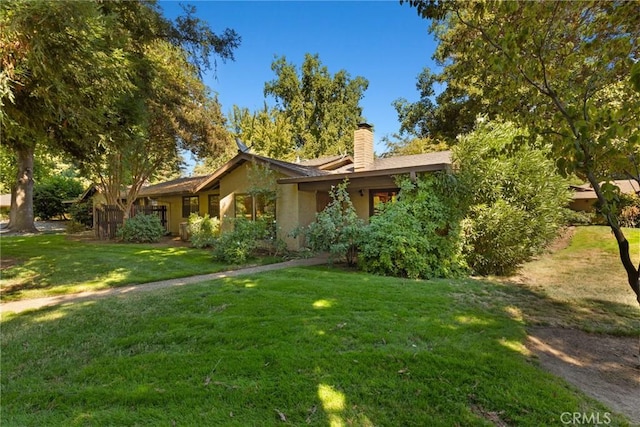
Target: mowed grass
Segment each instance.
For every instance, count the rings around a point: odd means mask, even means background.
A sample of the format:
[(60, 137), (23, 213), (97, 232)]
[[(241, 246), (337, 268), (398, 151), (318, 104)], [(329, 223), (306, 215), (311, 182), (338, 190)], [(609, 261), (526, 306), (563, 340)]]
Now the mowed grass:
[[(608, 410), (537, 366), (524, 347), (526, 336), (524, 320), (512, 306), (522, 292), (519, 288), (473, 280), (409, 281), (319, 267), (292, 269), (209, 282), (183, 288), (117, 297), (17, 314), (2, 315), (2, 426), (35, 425), (60, 426), (96, 425), (257, 426), (281, 425), (383, 426), (422, 426), (561, 425), (562, 412), (603, 413)], [(614, 416), (610, 425), (627, 425), (621, 418)]]
[[(511, 278), (531, 293), (519, 296), (518, 305), (526, 316), (529, 324), (555, 325), (569, 327), (577, 327), (590, 332), (610, 333), (619, 335), (640, 336), (640, 312), (635, 295), (628, 284), (626, 273), (620, 261), (617, 244), (608, 227), (598, 226), (576, 227), (569, 245), (564, 248), (543, 255), (523, 267), (516, 278)], [(625, 234), (630, 243), (631, 258), (636, 266), (640, 263), (640, 229), (624, 229)]]
[(61, 234), (42, 234), (42, 235), (18, 237), (2, 237), (0, 241), (0, 253), (4, 262), (10, 262), (10, 266), (2, 270), (0, 285), (3, 301), (7, 301), (81, 292), (86, 291), (216, 272), (229, 268), (228, 265), (213, 262), (210, 251), (185, 247), (88, 241), (78, 241)]

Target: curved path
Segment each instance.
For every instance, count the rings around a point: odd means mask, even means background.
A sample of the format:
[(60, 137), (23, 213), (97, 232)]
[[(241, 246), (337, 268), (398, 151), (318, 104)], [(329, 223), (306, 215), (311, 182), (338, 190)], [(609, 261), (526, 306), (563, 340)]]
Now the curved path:
[(72, 294), (9, 302), (0, 304), (0, 313), (11, 312), (19, 313), (23, 311), (52, 306), (127, 294), (134, 292), (150, 291), (164, 288), (188, 285), (216, 279), (246, 275), (293, 267), (319, 265), (327, 263), (327, 256), (319, 256), (311, 258), (291, 260), (284, 262), (215, 273), (180, 278), (114, 288)]

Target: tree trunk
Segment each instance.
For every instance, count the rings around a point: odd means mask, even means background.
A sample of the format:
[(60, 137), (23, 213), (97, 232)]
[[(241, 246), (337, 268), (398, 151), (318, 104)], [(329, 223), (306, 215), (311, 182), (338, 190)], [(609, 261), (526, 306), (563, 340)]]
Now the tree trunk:
[(640, 264), (637, 269), (633, 263), (630, 256), (630, 245), (618, 223), (617, 219), (610, 210), (608, 202), (603, 193), (599, 183), (592, 172), (588, 172), (587, 177), (592, 187), (593, 188), (602, 207), (603, 213), (616, 239), (618, 246), (620, 258), (628, 278), (628, 283), (635, 294), (637, 302), (640, 306)]
[(33, 195), (33, 190), (34, 182), (33, 178), (34, 158), (34, 147), (25, 146), (16, 149), (17, 165), (18, 169), (16, 183), (12, 189), (11, 200), (10, 221), (7, 228), (13, 232), (26, 233), (31, 233), (38, 232), (34, 224)]

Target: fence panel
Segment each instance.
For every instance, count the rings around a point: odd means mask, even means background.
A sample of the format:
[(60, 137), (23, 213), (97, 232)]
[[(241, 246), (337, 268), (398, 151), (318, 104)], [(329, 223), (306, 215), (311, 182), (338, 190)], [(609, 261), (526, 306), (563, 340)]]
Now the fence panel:
[(111, 205), (102, 205), (96, 209), (96, 237), (103, 240), (108, 239), (115, 239), (118, 227), (123, 223), (124, 213), (117, 206)]
[[(96, 226), (95, 231), (96, 237), (103, 240), (115, 238), (118, 228), (123, 224), (124, 218), (124, 213), (117, 206), (111, 205), (102, 205), (96, 209)], [(166, 206), (132, 206), (130, 214), (130, 217), (134, 217), (139, 214), (154, 215), (158, 216), (164, 229), (168, 232), (168, 218)]]

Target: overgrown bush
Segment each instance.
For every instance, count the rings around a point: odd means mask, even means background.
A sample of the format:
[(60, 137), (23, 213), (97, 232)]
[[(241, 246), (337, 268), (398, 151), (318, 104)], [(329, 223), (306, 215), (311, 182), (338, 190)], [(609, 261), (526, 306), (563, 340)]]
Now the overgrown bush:
[(470, 209), (464, 223), (465, 255), (470, 266), (475, 273), (483, 275), (495, 274), (503, 275), (512, 273), (520, 265), (542, 250), (555, 238), (557, 231), (565, 222), (565, 208), (570, 198), (567, 182), (557, 174), (555, 163), (550, 159), (541, 140), (533, 143), (526, 142), (526, 133), (509, 123), (489, 123), (479, 125), (478, 129), (460, 140), (454, 151), (460, 179), (468, 193)]
[(636, 228), (640, 227), (640, 196), (634, 195), (624, 195), (622, 198), (622, 206), (618, 215), (618, 221), (621, 227), (625, 227)]
[(74, 220), (70, 220), (66, 225), (65, 233), (70, 234), (74, 234), (86, 231), (88, 229), (85, 225)]
[(363, 237), (359, 255), (359, 264), (363, 270), (379, 274), (413, 278), (456, 277), (467, 270), (461, 253), (460, 220), (464, 212), (458, 194), (457, 184), (454, 177), (444, 174), (435, 176), (423, 176), (415, 184), (408, 179), (399, 179), (400, 193), (397, 202), (384, 204), (376, 215), (372, 217)]
[(565, 224), (570, 225), (589, 225), (593, 224), (596, 220), (596, 212), (574, 211), (567, 208), (564, 213), (564, 220)]
[(495, 274), (500, 275), (507, 274), (513, 271), (514, 267), (513, 263), (528, 259), (531, 255), (531, 249), (523, 240), (521, 229), (527, 221), (526, 213), (502, 200), (497, 200), (493, 205), (482, 204), (474, 205), (470, 210), (469, 215), (463, 222), (463, 229), (466, 241), (469, 246), (465, 252), (466, 258), (477, 274)]
[(126, 242), (141, 243), (151, 243), (158, 242), (165, 232), (159, 217), (155, 215), (138, 214), (134, 217), (127, 219), (122, 227), (119, 228), (116, 236)]
[(61, 175), (56, 175), (34, 185), (33, 201), (34, 215), (43, 220), (48, 220), (55, 217), (64, 216), (67, 212), (67, 206), (62, 202), (77, 197), (83, 192), (83, 186), (78, 180)]
[(254, 221), (250, 221), (244, 218), (236, 218), (233, 222), (234, 227), (233, 231), (222, 233), (214, 244), (213, 255), (214, 260), (230, 264), (240, 264), (246, 262), (255, 252), (258, 247), (259, 242), (269, 237), (269, 233), (267, 223), (261, 220)]
[(91, 202), (84, 202), (82, 203), (75, 203), (70, 206), (68, 210), (72, 220), (85, 226), (86, 227), (91, 228), (93, 225), (93, 210)]
[(350, 265), (355, 265), (358, 248), (365, 226), (364, 222), (358, 217), (347, 190), (348, 180), (332, 188), (330, 192), (331, 201), (323, 211), (316, 214), (315, 220), (308, 226), (294, 230), (294, 237), (300, 234), (304, 236), (310, 249), (315, 252), (330, 252), (330, 261), (345, 260)]
[(220, 229), (220, 222), (218, 218), (214, 217), (212, 218), (206, 213), (204, 217), (200, 217), (197, 213), (192, 213), (188, 220), (188, 229), (191, 245), (197, 248), (212, 247), (218, 238)]

